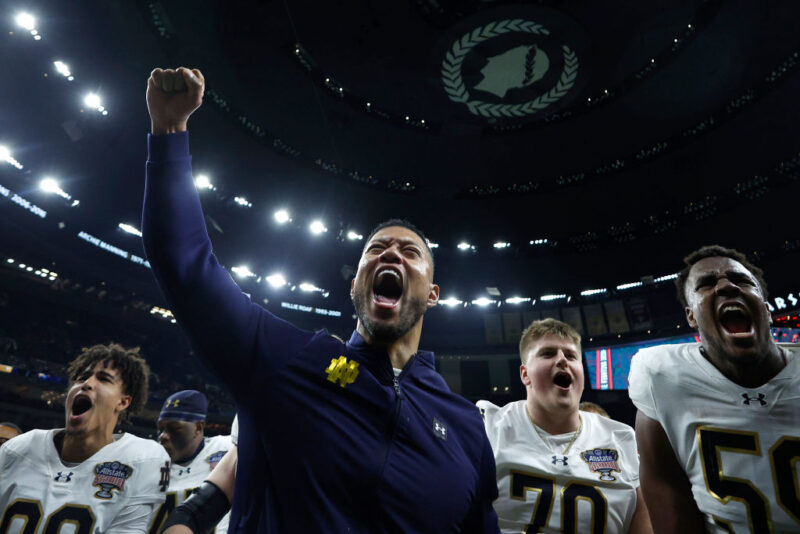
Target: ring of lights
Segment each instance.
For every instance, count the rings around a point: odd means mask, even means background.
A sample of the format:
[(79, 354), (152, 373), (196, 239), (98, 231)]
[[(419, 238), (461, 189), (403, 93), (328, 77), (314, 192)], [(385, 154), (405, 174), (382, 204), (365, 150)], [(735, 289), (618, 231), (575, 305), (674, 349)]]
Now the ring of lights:
[(470, 95), (464, 83), (461, 73), (461, 67), (468, 53), (477, 45), (492, 38), (508, 33), (519, 32), (541, 35), (549, 35), (549, 31), (541, 25), (534, 22), (521, 19), (508, 19), (497, 22), (492, 22), (463, 35), (460, 39), (455, 41), (442, 62), (441, 77), (444, 89), (451, 101), (466, 104), (467, 109), (473, 114), (489, 118), (494, 117), (521, 117), (533, 114), (544, 109), (564, 97), (574, 86), (579, 65), (575, 52), (565, 45), (562, 46), (564, 66), (558, 83), (546, 93), (528, 102), (517, 104), (498, 104), (469, 99)]

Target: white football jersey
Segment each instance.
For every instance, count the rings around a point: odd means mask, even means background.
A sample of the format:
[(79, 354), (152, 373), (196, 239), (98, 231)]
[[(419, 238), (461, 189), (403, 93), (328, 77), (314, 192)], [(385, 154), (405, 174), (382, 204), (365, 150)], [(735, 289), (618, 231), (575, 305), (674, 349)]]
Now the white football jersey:
[[(562, 452), (574, 434), (550, 437), (562, 446), (556, 448), (542, 440), (526, 413), (525, 400), (510, 403), (501, 408), (487, 401), (476, 403), (484, 417), (485, 426), (495, 457), (499, 495), (494, 505), (503, 534), (527, 532), (560, 533), (564, 532), (627, 533), (635, 510), (637, 500), (636, 491), (639, 485), (637, 448), (633, 428), (593, 413), (581, 412), (582, 428), (565, 457)], [(550, 438), (540, 430), (549, 443)]]
[[(157, 443), (128, 434), (114, 435), (115, 440), (75, 467), (67, 467), (62, 463), (53, 440), (54, 435), (63, 429), (47, 430), (33, 430), (8, 441), (0, 450), (0, 531), (4, 534), (74, 533), (79, 534), (107, 533), (110, 525), (125, 508), (133, 505), (148, 504), (158, 505), (164, 501), (169, 481), (169, 458), (165, 450)], [(150, 518), (145, 518), (141, 530), (145, 531)]]
[[(170, 513), (187, 499), (206, 479), (232, 445), (230, 436), (215, 436), (208, 438), (204, 438), (204, 446), (200, 453), (186, 465), (173, 463), (171, 467), (170, 482), (165, 502), (154, 516), (149, 530), (149, 534), (158, 534), (164, 522)], [(223, 534), (227, 533), (229, 518), (227, 513), (216, 526), (214, 532), (218, 534)]]
[(238, 414), (235, 416), (231, 426), (231, 440), (234, 445), (238, 446), (238, 434), (239, 430), (238, 419)]
[(700, 352), (700, 343), (651, 347), (641, 350), (633, 358), (629, 377), (630, 397), (637, 408), (664, 428), (678, 460), (689, 478), (694, 498), (706, 521), (706, 531), (712, 533), (743, 533), (800, 532), (800, 479), (797, 474), (800, 463), (800, 350), (794, 345), (780, 345), (787, 358), (787, 366), (771, 380), (759, 388), (744, 388), (727, 379)]

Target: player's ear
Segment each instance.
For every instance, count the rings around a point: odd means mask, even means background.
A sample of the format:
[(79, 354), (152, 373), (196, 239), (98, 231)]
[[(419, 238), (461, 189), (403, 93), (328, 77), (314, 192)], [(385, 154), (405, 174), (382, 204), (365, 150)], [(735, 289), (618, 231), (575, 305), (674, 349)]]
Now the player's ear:
[(117, 405), (116, 413), (120, 413), (127, 409), (130, 405), (132, 401), (132, 397), (129, 395), (122, 395), (118, 404)]
[(773, 320), (772, 313), (769, 308), (769, 306), (767, 302), (764, 302), (764, 307), (766, 308), (768, 317), (769, 325), (772, 325), (773, 324)]
[(354, 276), (351, 280), (350, 295), (351, 299), (353, 298), (354, 286), (355, 282), (355, 278)]
[(697, 323), (694, 317), (694, 316), (693, 312), (691, 308), (687, 306), (685, 309), (686, 318), (688, 323), (691, 328), (697, 329)]
[(204, 429), (205, 423), (204, 421), (200, 421), (195, 423), (195, 432), (198, 433), (202, 434), (204, 433)]
[(528, 373), (528, 372), (527, 368), (525, 364), (521, 364), (520, 369), (520, 378), (522, 383), (528, 388), (531, 384), (531, 379)]

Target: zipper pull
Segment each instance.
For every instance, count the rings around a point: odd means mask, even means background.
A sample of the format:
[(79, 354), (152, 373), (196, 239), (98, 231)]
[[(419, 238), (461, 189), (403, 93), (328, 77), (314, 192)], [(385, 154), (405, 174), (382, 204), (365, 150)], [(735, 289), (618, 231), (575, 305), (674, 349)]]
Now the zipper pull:
[(393, 379), (393, 383), (395, 391), (398, 397), (399, 395), (400, 397), (400, 387), (399, 380), (397, 376), (396, 375)]

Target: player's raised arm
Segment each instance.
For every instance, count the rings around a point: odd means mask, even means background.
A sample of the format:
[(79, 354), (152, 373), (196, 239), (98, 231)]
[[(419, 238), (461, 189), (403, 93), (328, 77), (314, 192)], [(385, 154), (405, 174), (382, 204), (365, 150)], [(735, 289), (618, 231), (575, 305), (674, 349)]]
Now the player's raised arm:
[(690, 484), (683, 469), (677, 460), (665, 432), (659, 423), (639, 411), (636, 418), (636, 434), (640, 455), (640, 473), (641, 487), (655, 534), (702, 534), (705, 530), (702, 516), (693, 497)]
[[(152, 123), (152, 133), (148, 139), (148, 157), (142, 227), (144, 244), (149, 262), (172, 311), (197, 351), (214, 369), (229, 386), (237, 383), (240, 387), (230, 389), (246, 393), (248, 378), (268, 375), (282, 360), (281, 355), (294, 353), (298, 345), (304, 342), (298, 330), (252, 303), (238, 287), (213, 255), (199, 198), (193, 181), (187, 127), (188, 118), (202, 103), (205, 82), (201, 71), (183, 68), (175, 69), (155, 69), (147, 82), (147, 103)], [(268, 349), (279, 344), (281, 351)], [(258, 357), (269, 353), (269, 358)]]

